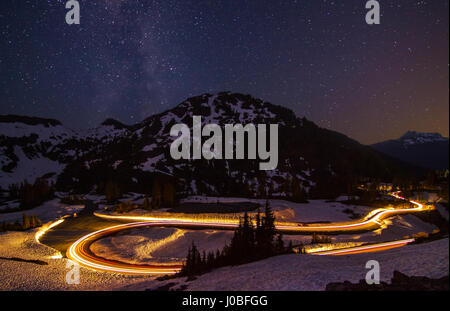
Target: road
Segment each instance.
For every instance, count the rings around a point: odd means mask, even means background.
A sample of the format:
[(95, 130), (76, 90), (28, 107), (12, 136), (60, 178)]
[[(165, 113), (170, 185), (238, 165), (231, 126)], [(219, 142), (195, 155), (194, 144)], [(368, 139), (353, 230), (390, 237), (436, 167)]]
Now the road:
[[(167, 265), (163, 264), (145, 265), (138, 265), (109, 260), (97, 256), (90, 251), (90, 247), (92, 243), (102, 238), (120, 231), (134, 228), (159, 226), (185, 228), (202, 228), (228, 230), (238, 227), (238, 221), (221, 220), (213, 221), (204, 221), (192, 218), (175, 219), (171, 218), (162, 219), (162, 218), (139, 216), (120, 216), (95, 213), (96, 216), (108, 219), (112, 219), (126, 221), (139, 221), (130, 223), (113, 226), (91, 233), (81, 238), (71, 245), (67, 252), (67, 257), (72, 260), (86, 267), (110, 272), (130, 274), (174, 274), (181, 270), (181, 263)], [(401, 214), (425, 211), (431, 208), (415, 201), (409, 200), (415, 207), (401, 209), (387, 208), (383, 208), (372, 211), (361, 220), (346, 223), (320, 224), (276, 223), (276, 229), (281, 232), (294, 233), (330, 232), (335, 233), (343, 233), (374, 230), (383, 226), (383, 219), (395, 216)], [(403, 246), (413, 240), (403, 240), (362, 246), (340, 250), (318, 253), (315, 255), (341, 255), (383, 250)], [(407, 200), (396, 193), (392, 193), (391, 195), (401, 200)]]

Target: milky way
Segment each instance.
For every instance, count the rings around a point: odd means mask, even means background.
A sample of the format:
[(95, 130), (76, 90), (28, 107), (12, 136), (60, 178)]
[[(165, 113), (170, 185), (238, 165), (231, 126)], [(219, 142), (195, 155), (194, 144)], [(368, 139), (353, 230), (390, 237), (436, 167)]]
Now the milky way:
[(226, 0), (139, 1), (135, 0), (81, 0), (81, 25), (66, 25), (65, 20), (65, 1), (32, 1), (2, 0), (0, 4), (0, 113), (29, 115), (55, 118), (72, 128), (84, 128), (96, 126), (109, 116), (131, 125), (150, 115), (173, 107), (190, 96), (223, 91), (242, 92), (292, 109), (300, 116), (305, 116), (321, 126), (342, 132), (364, 143), (370, 143), (399, 136), (408, 130), (437, 131), (448, 136), (449, 91), (448, 44), (448, 1), (380, 1), (382, 10), (381, 24), (368, 26), (365, 22), (365, 0), (325, 1)]

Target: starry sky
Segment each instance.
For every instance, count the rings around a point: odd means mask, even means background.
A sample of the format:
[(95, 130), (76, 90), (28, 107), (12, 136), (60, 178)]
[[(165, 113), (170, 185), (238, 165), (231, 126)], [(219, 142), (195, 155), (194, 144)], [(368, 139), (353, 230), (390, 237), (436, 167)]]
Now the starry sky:
[(65, 0), (0, 0), (0, 114), (15, 114), (55, 118), (74, 129), (95, 127), (110, 116), (127, 124), (134, 124), (153, 114), (172, 108), (190, 96), (223, 91), (242, 92), (291, 109), (321, 126), (341, 132), (365, 144), (398, 137), (408, 130), (436, 131), (448, 137), (449, 125), (449, 0), (412, 1), (408, 0), (380, 0), (382, 13), (380, 25), (366, 25), (365, 20), (365, 1), (357, 0), (145, 0), (79, 0), (81, 11), (81, 25), (66, 25), (65, 20)]

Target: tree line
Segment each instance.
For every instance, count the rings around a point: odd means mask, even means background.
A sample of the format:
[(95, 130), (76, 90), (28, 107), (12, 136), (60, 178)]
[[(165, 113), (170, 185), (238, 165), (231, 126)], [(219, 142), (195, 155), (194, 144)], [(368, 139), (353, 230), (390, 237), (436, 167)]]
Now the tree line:
[(36, 179), (34, 183), (28, 183), (26, 180), (20, 184), (15, 184), (9, 185), (9, 197), (12, 199), (18, 199), (20, 203), (19, 208), (21, 210), (30, 209), (40, 205), (49, 200), (54, 199), (54, 184), (49, 182), (45, 179)]
[(31, 229), (42, 226), (42, 222), (38, 217), (33, 215), (29, 216), (28, 215), (24, 213), (22, 216), (22, 223), (18, 220), (12, 223), (9, 223), (5, 221), (2, 222), (0, 226), (0, 232), (13, 231), (23, 231)]
[(193, 242), (190, 247), (184, 264), (179, 274), (181, 276), (189, 276), (201, 274), (209, 271), (212, 269), (230, 265), (238, 265), (267, 258), (272, 256), (289, 253), (293, 252), (292, 241), (285, 247), (282, 234), (277, 234), (275, 228), (275, 217), (267, 200), (263, 216), (259, 211), (254, 221), (246, 212), (240, 221), (238, 228), (236, 229), (229, 245), (228, 244), (220, 251), (206, 253), (206, 252), (201, 253)]

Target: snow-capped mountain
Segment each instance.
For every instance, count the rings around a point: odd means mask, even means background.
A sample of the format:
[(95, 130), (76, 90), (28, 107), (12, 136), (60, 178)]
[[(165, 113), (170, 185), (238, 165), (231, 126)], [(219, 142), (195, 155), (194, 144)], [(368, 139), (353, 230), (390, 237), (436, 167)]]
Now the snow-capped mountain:
[(449, 139), (444, 137), (438, 133), (424, 133), (412, 131), (408, 131), (408, 132), (399, 138), (400, 139), (386, 141), (372, 145), (373, 148), (388, 155), (413, 164), (427, 168), (436, 169), (444, 169), (448, 168), (449, 160), (448, 161), (449, 143)]
[(409, 146), (419, 144), (423, 144), (439, 142), (448, 142), (448, 138), (443, 137), (441, 134), (437, 133), (424, 133), (413, 131), (409, 131), (401, 137), (400, 136), (399, 140), (403, 145), (406, 149)]
[[(97, 188), (111, 180), (120, 184), (123, 191), (150, 192), (152, 176), (163, 173), (175, 176), (178, 181), (178, 190), (191, 194), (250, 195), (269, 191), (274, 195), (289, 195), (294, 187), (300, 186), (312, 194), (320, 194), (342, 191), (349, 181), (361, 177), (389, 178), (412, 168), (404, 164), (391, 159), (339, 133), (320, 128), (306, 119), (297, 117), (291, 110), (265, 102), (252, 96), (226, 92), (213, 95), (205, 94), (190, 98), (172, 109), (150, 117), (135, 125), (126, 125), (110, 118), (96, 128), (78, 132), (65, 128), (59, 121), (15, 116), (4, 116), (0, 118), (0, 131), (1, 186), (5, 188), (8, 184), (53, 174), (60, 189), (87, 192)], [(170, 154), (170, 146), (175, 137), (170, 137), (170, 128), (177, 123), (187, 124), (192, 131), (192, 119), (193, 115), (202, 117), (202, 124), (215, 123), (222, 127), (226, 124), (279, 124), (279, 158), (277, 170), (260, 172), (257, 160), (173, 160)]]
[(15, 116), (10, 115), (8, 116), (0, 116), (0, 147), (1, 185), (4, 186), (13, 183), (21, 182), (25, 179), (31, 180), (49, 173), (60, 174), (64, 168), (63, 161), (64, 156), (70, 154), (70, 150), (61, 151), (58, 147), (74, 137), (75, 133), (63, 127), (61, 123), (55, 120)]
[(125, 132), (121, 129), (117, 129), (112, 125), (107, 123), (93, 129), (78, 133), (65, 127), (58, 120), (12, 115), (0, 116), (0, 186), (5, 188), (10, 184), (23, 182), (25, 180), (32, 182), (36, 179), (44, 176), (56, 181), (56, 176), (62, 172), (67, 164), (81, 157), (90, 150), (98, 148), (98, 144), (102, 144)]

